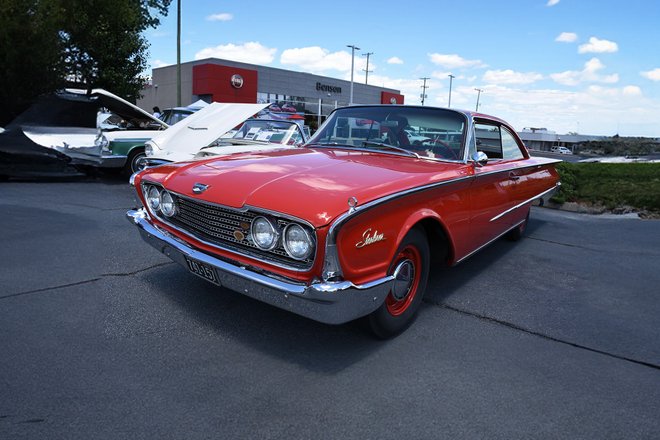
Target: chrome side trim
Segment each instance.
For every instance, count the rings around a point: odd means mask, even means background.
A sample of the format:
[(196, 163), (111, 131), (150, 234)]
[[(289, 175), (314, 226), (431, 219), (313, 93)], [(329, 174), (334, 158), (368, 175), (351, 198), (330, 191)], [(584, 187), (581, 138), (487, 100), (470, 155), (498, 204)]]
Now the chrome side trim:
[(224, 287), (291, 312), (328, 324), (341, 324), (369, 314), (380, 306), (388, 294), (394, 277), (388, 276), (360, 285), (356, 285), (348, 281), (332, 282), (317, 282), (305, 283), (289, 279), (230, 261), (222, 260), (192, 247), (187, 243), (152, 223), (146, 209), (132, 210), (126, 213), (127, 219), (139, 229), (140, 234), (144, 241), (189, 271), (187, 259), (195, 260), (211, 267), (216, 271), (217, 280)]
[(475, 179), (484, 176), (501, 173), (506, 173), (516, 170), (521, 170), (529, 168), (542, 167), (545, 165), (534, 164), (520, 167), (513, 167), (502, 170), (482, 173), (476, 173), (472, 175), (412, 188), (377, 199), (365, 204), (349, 210), (338, 216), (330, 226), (326, 240), (325, 249), (325, 257), (322, 275), (323, 280), (329, 280), (343, 276), (339, 261), (336, 243), (336, 237), (339, 227), (355, 216), (367, 210), (386, 202), (415, 193), (471, 179)]
[(505, 235), (512, 230), (518, 227), (527, 220), (522, 220), (510, 228), (506, 230), (502, 233), (498, 235), (486, 243), (482, 245), (463, 257), (456, 261), (452, 266), (455, 266), (467, 259), (481, 250), (494, 242)]
[(474, 174), (446, 181), (435, 183), (413, 188), (379, 198), (363, 205), (354, 208), (337, 217), (330, 227), (326, 239), (324, 268), (323, 266), (322, 278), (327, 281), (343, 275), (340, 267), (336, 242), (336, 237), (338, 228), (353, 217), (383, 203), (415, 193), (475, 178)]
[(495, 221), (515, 210), (520, 208), (537, 199), (557, 190), (557, 189), (562, 183), (558, 182), (555, 187), (549, 189), (512, 207), (489, 220), (491, 222)]

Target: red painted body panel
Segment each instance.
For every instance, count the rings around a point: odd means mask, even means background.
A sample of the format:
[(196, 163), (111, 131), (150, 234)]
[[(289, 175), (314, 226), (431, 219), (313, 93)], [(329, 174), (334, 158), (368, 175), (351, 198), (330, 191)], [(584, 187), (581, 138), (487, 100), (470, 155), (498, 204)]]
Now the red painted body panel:
[[(206, 201), (235, 208), (251, 206), (285, 214), (308, 222), (316, 228), (317, 244), (315, 264), (308, 272), (298, 272), (206, 245), (165, 225), (160, 225), (204, 251), (220, 255), (249, 266), (263, 267), (270, 271), (295, 280), (308, 281), (321, 276), (328, 224), (348, 210), (347, 198), (356, 197), (360, 205), (410, 189), (431, 186), (382, 204), (356, 216), (341, 227), (337, 240), (340, 260), (345, 278), (359, 284), (384, 276), (398, 245), (409, 229), (422, 219), (431, 219), (446, 233), (450, 246), (449, 265), (460, 260), (525, 217), (527, 209), (517, 209), (495, 221), (491, 221), (495, 216), (554, 186), (559, 178), (550, 161), (543, 159), (525, 159), (507, 162), (497, 161), (480, 168), (471, 164), (438, 162), (380, 153), (334, 149), (298, 149), (256, 154), (234, 155), (200, 162), (177, 164), (147, 170), (136, 178), (136, 187), (142, 179), (162, 184), (172, 191)], [(199, 182), (210, 184), (209, 189), (200, 197), (192, 193), (192, 185)], [(382, 234), (384, 238), (361, 248), (355, 246), (370, 235)], [(519, 179), (510, 179), (511, 172)]]

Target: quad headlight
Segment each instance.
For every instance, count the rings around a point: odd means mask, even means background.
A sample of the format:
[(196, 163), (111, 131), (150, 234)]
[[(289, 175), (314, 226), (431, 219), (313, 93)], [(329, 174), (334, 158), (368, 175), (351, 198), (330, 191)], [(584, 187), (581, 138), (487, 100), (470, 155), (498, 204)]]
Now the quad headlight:
[(152, 212), (157, 213), (160, 208), (160, 192), (157, 187), (153, 186), (149, 186), (146, 192), (146, 200), (148, 205)]
[(173, 217), (177, 212), (177, 206), (171, 193), (158, 186), (147, 183), (143, 183), (142, 187), (147, 206), (152, 214), (157, 215), (162, 215), (166, 217)]
[(279, 233), (270, 221), (264, 217), (260, 216), (253, 219), (251, 226), (251, 230), (252, 238), (256, 246), (263, 250), (272, 250), (277, 244)]
[(312, 253), (314, 249), (314, 242), (310, 235), (304, 228), (297, 224), (293, 223), (285, 227), (284, 236), (284, 247), (287, 253), (293, 258), (299, 260), (303, 260), (309, 257)]
[(282, 248), (291, 258), (298, 260), (306, 260), (313, 254), (315, 247), (315, 242), (310, 232), (302, 226), (296, 223), (291, 222), (284, 226), (283, 231), (277, 225), (276, 221), (259, 215), (252, 220), (251, 229), (252, 240), (259, 249), (270, 251)]
[(163, 214), (167, 217), (172, 217), (176, 212), (176, 206), (173, 199), (171, 195), (168, 191), (163, 190), (160, 194), (160, 209)]

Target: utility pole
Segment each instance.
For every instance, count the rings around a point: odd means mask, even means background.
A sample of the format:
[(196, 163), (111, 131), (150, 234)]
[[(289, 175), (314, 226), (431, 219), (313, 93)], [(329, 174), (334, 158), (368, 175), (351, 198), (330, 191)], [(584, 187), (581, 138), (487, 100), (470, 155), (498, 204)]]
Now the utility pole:
[(478, 95), (477, 100), (475, 111), (478, 111), (479, 105), (480, 94), (483, 92), (483, 89), (475, 88), (476, 91), (478, 91)]
[(176, 77), (177, 85), (177, 106), (180, 107), (181, 105), (181, 0), (177, 0), (177, 79)]
[(448, 108), (452, 107), (451, 106), (451, 102), (452, 84), (453, 78), (455, 78), (456, 77), (452, 74), (449, 74), (450, 82), (449, 89)]
[(352, 50), (351, 61), (351, 69), (350, 88), (350, 92), (349, 105), (353, 105), (353, 101), (354, 81), (354, 56), (355, 50), (360, 50), (360, 48), (355, 46), (356, 45), (347, 45), (348, 48), (349, 46)]
[(374, 54), (375, 53), (372, 52), (363, 54), (362, 55), (367, 57), (366, 68), (367, 69), (363, 69), (365, 72), (365, 84), (368, 84), (368, 75), (370, 71), (369, 68), (369, 61), (370, 55)]
[(425, 101), (426, 95), (426, 88), (427, 90), (428, 86), (426, 86), (426, 81), (430, 79), (429, 77), (422, 77), (421, 80), (423, 80), (423, 85), (421, 86), (422, 90), (422, 92), (420, 96), (421, 98), (421, 105), (423, 106)]

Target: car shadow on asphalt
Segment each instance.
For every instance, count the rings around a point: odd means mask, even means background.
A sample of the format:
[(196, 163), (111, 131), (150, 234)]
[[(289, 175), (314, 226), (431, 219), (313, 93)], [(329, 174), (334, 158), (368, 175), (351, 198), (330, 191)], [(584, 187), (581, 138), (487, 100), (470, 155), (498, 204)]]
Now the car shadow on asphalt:
[(189, 273), (177, 265), (169, 265), (147, 272), (145, 282), (150, 283), (158, 294), (163, 295), (180, 310), (186, 312), (188, 316), (223, 338), (230, 338), (274, 357), (295, 363), (308, 370), (323, 374), (334, 374), (352, 366), (379, 349), (385, 342), (379, 341), (369, 334), (360, 320), (343, 325), (326, 325), (294, 314), (227, 289), (217, 287)]
[(453, 295), (464, 289), (465, 285), (485, 271), (490, 270), (504, 260), (534, 234), (536, 230), (543, 227), (544, 221), (533, 218), (533, 212), (523, 237), (516, 242), (503, 237), (496, 240), (456, 266), (451, 267), (444, 265), (440, 265), (432, 269), (424, 301), (425, 307), (434, 306), (441, 306)]
[[(308, 370), (323, 374), (334, 374), (350, 367), (380, 350), (389, 341), (379, 341), (369, 333), (362, 319), (342, 325), (326, 325), (294, 314), (250, 298), (228, 289), (216, 287), (205, 281), (196, 277), (177, 265), (167, 265), (144, 273), (145, 281), (154, 287), (154, 292), (163, 296), (192, 319), (224, 338), (228, 337), (274, 357), (295, 363)], [(441, 304), (443, 300), (462, 288), (464, 284), (515, 249), (517, 243), (499, 239), (457, 267), (433, 270), (428, 285), (426, 299), (421, 311), (429, 306)], [(532, 219), (527, 234), (541, 226), (541, 222)], [(416, 331), (424, 334), (423, 328)]]

